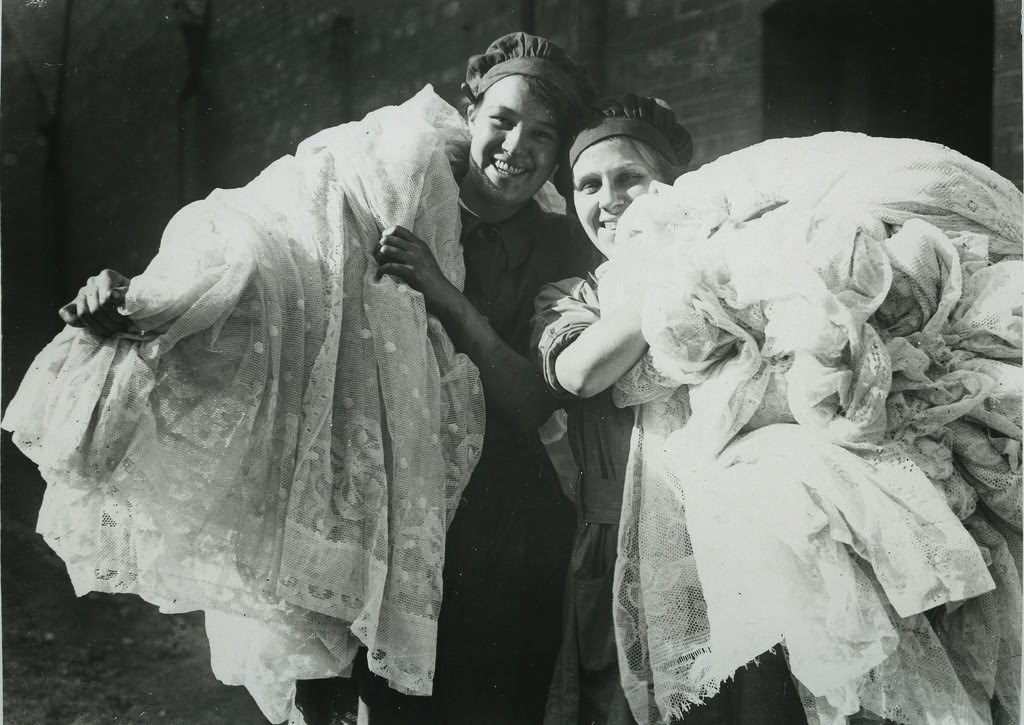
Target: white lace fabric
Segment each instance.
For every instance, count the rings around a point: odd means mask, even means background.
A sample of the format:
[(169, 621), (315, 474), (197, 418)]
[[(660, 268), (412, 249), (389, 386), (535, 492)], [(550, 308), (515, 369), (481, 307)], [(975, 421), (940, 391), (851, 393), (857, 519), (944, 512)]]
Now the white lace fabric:
[(616, 250), (600, 273), (603, 305), (641, 304), (649, 354), (615, 388), (618, 403), (640, 405), (625, 490), (616, 578), (615, 616), (624, 686), (638, 722), (663, 722), (711, 696), (732, 672), (779, 642), (784, 647), (812, 723), (844, 723), (861, 716), (904, 723), (992, 723), (1017, 722), (1020, 708), (1021, 362), (1022, 196), (1010, 182), (947, 148), (923, 142), (831, 133), (803, 139), (777, 139), (731, 154), (636, 200), (619, 222)]
[(130, 286), (124, 309), (138, 330), (102, 340), (68, 327), (38, 356), (2, 422), (48, 482), (37, 528), (66, 563), (76, 591), (133, 592), (169, 611), (205, 609), (215, 672), (226, 681), (247, 686), (272, 722), (286, 720), (293, 681), (347, 672), (358, 643), (368, 647), (370, 668), (399, 690), (417, 695), (431, 693), (446, 530), (481, 450), (485, 410), (477, 370), (425, 311), (422, 296), (390, 277), (376, 279), (371, 253), (386, 225), (404, 225), (429, 244), (444, 274), (460, 288), (464, 278), (456, 187), (449, 160), (465, 148), (466, 128), (458, 113), (427, 88), (409, 101), (313, 136), (242, 189), (220, 190), (180, 211), (167, 226), (156, 258)]

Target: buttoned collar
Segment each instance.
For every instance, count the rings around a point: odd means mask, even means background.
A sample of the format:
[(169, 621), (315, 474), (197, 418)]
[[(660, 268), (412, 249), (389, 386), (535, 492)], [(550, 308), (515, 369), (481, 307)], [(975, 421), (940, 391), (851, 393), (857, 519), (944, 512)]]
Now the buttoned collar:
[(460, 201), (463, 230), (462, 239), (464, 245), (475, 245), (487, 240), (498, 243), (503, 251), (508, 269), (513, 269), (523, 264), (529, 257), (533, 247), (533, 242), (542, 222), (543, 213), (538, 203), (532, 199), (527, 204), (508, 219), (497, 224), (492, 224), (482, 220)]

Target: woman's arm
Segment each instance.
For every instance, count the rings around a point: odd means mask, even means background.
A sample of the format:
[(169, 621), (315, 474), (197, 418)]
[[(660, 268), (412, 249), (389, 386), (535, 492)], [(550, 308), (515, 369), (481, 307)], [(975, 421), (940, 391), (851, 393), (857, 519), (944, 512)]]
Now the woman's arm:
[(648, 345), (641, 332), (641, 312), (638, 305), (603, 316), (580, 334), (578, 338), (561, 351), (555, 361), (554, 370), (559, 384), (568, 392), (582, 398), (591, 397), (605, 390), (626, 374), (647, 351)]
[(449, 308), (437, 314), (457, 349), (466, 354), (478, 367), (488, 403), (523, 431), (534, 430), (544, 423), (553, 412), (562, 405), (545, 385), (540, 371), (526, 358), (516, 352), (500, 338), (483, 315), (463, 295), (459, 294)]
[(487, 402), (522, 431), (535, 430), (561, 405), (546, 386), (540, 373), (529, 360), (516, 352), (500, 338), (488, 321), (443, 274), (429, 248), (412, 233), (400, 226), (384, 230), (376, 256), (380, 274), (392, 274), (423, 294), (427, 309), (439, 319), (457, 349), (467, 355), (479, 369)]

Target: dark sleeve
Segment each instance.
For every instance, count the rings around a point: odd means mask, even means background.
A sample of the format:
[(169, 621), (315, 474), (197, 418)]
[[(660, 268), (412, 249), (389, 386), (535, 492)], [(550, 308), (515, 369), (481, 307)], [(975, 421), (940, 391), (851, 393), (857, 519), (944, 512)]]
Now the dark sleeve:
[(555, 372), (555, 362), (559, 354), (578, 338), (581, 333), (600, 318), (600, 312), (593, 286), (588, 281), (574, 277), (543, 286), (534, 303), (535, 313), (532, 320), (531, 347), (546, 383), (556, 396), (563, 398), (575, 397), (559, 384)]
[(600, 263), (604, 260), (599, 251), (593, 245), (580, 224), (574, 216), (565, 217), (564, 243), (566, 250), (563, 272), (558, 278), (578, 277), (585, 278), (595, 270)]

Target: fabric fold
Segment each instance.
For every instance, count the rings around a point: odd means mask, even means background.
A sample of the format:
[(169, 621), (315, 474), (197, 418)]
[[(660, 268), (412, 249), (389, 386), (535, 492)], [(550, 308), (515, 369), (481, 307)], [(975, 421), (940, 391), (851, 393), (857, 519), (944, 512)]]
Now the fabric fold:
[(624, 685), (638, 721), (667, 721), (707, 698), (738, 668), (777, 643), (783, 646), (811, 722), (843, 723), (858, 713), (902, 723), (993, 723), (993, 709), (1018, 722), (1019, 660), (1003, 655), (1019, 651), (1021, 452), (1021, 194), (1008, 180), (947, 148), (919, 141), (828, 132), (804, 139), (776, 139), (730, 154), (634, 201), (619, 221), (615, 248), (601, 275), (602, 300), (640, 305), (648, 353), (616, 387), (617, 402), (639, 406), (620, 529), (615, 612)]
[(423, 695), (431, 693), (446, 530), (482, 448), (484, 402), (477, 371), (426, 312), (421, 294), (387, 276), (378, 281), (372, 251), (384, 226), (403, 225), (429, 244), (444, 274), (459, 287), (464, 277), (459, 231), (458, 191), (449, 163), (466, 145), (463, 119), (428, 88), (407, 102), (319, 133), (240, 189), (218, 190), (181, 210), (166, 227), (158, 253), (144, 273), (132, 280), (123, 311), (134, 321), (133, 332), (102, 340), (69, 327), (39, 355), (2, 421), (48, 482), (37, 529), (66, 563), (76, 591), (132, 592), (170, 611), (205, 609), (215, 671), (227, 681), (248, 686), (269, 720), (286, 720), (294, 681), (345, 673), (359, 643), (371, 649), (370, 667), (398, 690)]

